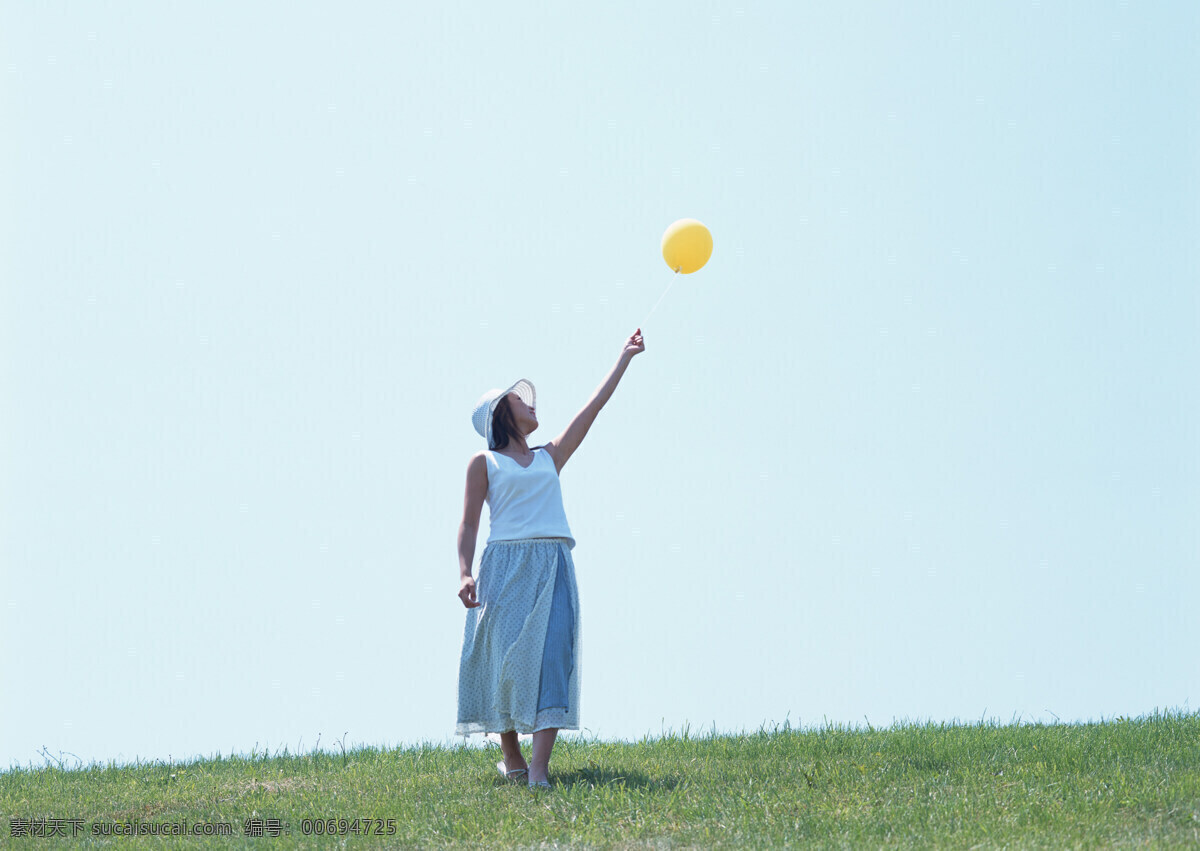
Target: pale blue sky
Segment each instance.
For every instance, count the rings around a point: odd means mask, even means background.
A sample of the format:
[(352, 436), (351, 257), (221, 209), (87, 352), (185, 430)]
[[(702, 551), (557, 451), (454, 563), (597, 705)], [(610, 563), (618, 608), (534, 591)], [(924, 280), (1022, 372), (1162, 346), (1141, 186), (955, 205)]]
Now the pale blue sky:
[(644, 328), (647, 345), (562, 477), (581, 595), (583, 735), (626, 740), (670, 730), (921, 720), (1080, 720), (1193, 706), (1200, 694), (1200, 402), (1200, 249), (1199, 6), (1048, 1), (1028, 3), (632, 3), (583, 4), (9, 3), (0, 8), (3, 137), (0, 578), (0, 765), (42, 763), (41, 748), (89, 761), (182, 758), (269, 749), (460, 741), (452, 736), (463, 620), (455, 548), (468, 457), (482, 445), (469, 420), (481, 392), (526, 377), (537, 385), (541, 441), (554, 437), (597, 385), (672, 276), (658, 254), (661, 231), (681, 216), (704, 220), (716, 242), (709, 266), (680, 280)]

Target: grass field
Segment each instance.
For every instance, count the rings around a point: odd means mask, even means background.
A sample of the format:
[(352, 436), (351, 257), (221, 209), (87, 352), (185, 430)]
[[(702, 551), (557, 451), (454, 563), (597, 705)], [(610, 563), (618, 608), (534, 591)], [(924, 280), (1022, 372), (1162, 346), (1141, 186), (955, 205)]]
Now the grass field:
[[(232, 848), (493, 846), (684, 847), (1008, 847), (1087, 848), (1135, 845), (1200, 847), (1200, 714), (1158, 713), (1150, 717), (1074, 725), (936, 724), (794, 730), (787, 726), (735, 736), (676, 734), (636, 743), (607, 743), (560, 736), (551, 765), (552, 790), (534, 791), (503, 781), (495, 771), (499, 748), (434, 747), (221, 757), (182, 764), (17, 768), (0, 773), (0, 805), (5, 819), (0, 844), (12, 847)], [(211, 831), (228, 824), (229, 835), (108, 837), (103, 831), (139, 824)], [(60, 839), (13, 836), (23, 831), (59, 834)]]

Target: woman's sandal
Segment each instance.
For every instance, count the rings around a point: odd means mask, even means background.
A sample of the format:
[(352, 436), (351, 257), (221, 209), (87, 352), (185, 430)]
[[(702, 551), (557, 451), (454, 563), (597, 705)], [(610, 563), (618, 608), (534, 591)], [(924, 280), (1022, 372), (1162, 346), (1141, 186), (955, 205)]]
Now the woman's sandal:
[(541, 788), (548, 789), (552, 788), (549, 780), (537, 781), (529, 780), (529, 788), (534, 789)]
[(506, 766), (503, 760), (495, 764), (501, 776), (508, 780), (519, 781), (522, 774), (527, 774), (527, 769), (523, 768), (513, 769), (511, 771), (506, 770)]

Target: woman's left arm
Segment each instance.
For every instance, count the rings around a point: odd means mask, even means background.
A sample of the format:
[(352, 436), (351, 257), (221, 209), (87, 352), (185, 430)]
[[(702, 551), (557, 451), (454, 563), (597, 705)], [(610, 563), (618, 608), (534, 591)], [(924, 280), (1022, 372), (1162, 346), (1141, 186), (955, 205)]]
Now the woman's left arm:
[(635, 355), (644, 351), (644, 342), (639, 328), (625, 343), (618, 361), (586, 404), (576, 415), (564, 431), (556, 438), (545, 446), (555, 461), (556, 469), (560, 472), (567, 461), (576, 450), (586, 435), (599, 412), (611, 397), (630, 362)]

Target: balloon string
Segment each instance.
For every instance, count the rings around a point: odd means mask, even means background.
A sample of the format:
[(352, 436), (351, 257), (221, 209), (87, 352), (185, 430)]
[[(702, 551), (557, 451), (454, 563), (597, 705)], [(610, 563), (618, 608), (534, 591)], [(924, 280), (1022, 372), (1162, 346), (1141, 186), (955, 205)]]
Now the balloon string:
[(666, 296), (679, 274), (679, 270), (677, 267), (666, 289), (655, 304), (646, 318), (639, 327), (644, 329), (646, 323)]

